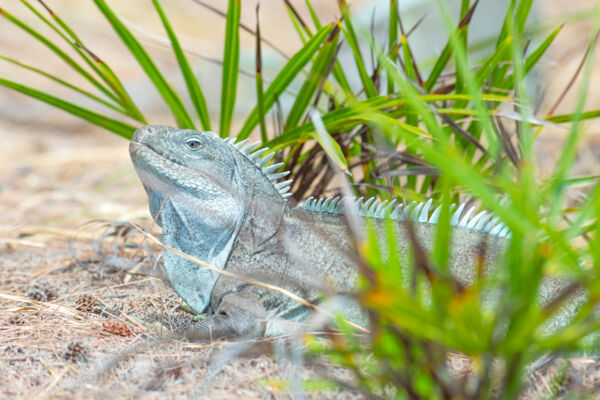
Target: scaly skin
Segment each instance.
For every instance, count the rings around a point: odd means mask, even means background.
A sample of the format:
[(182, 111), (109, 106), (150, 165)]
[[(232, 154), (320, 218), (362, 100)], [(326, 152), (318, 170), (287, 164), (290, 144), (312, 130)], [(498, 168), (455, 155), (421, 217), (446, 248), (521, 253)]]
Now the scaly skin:
[[(131, 158), (148, 194), (151, 213), (163, 230), (163, 241), (168, 245), (204, 261), (213, 266), (241, 276), (281, 287), (312, 302), (317, 302), (326, 294), (336, 295), (334, 304), (348, 320), (366, 327), (368, 322), (364, 313), (348, 294), (355, 292), (357, 266), (352, 256), (354, 249), (344, 217), (338, 213), (315, 211), (300, 208), (290, 209), (282, 193), (287, 183), (279, 184), (257, 157), (210, 132), (201, 132), (156, 125), (141, 128), (135, 133), (130, 146)], [(186, 328), (185, 334), (190, 340), (200, 341), (223, 337), (244, 338), (283, 334), (319, 327), (314, 325), (314, 313), (283, 294), (210, 271), (165, 250), (164, 263), (171, 285), (190, 307), (199, 313), (208, 312), (208, 317)], [(453, 231), (450, 249), (450, 269), (454, 278), (465, 285), (472, 284), (481, 247), (485, 247), (484, 270), (491, 269), (508, 245), (508, 238), (457, 225)], [(427, 250), (431, 248), (435, 227), (432, 223), (414, 221), (413, 225), (418, 242)], [(401, 265), (408, 265), (409, 240), (404, 224), (398, 224), (397, 237)], [(565, 286), (564, 282), (546, 279), (539, 295), (541, 303), (547, 303)], [(383, 218), (371, 218), (378, 230), (384, 235)], [(562, 325), (572, 311), (570, 310), (556, 323)], [(422, 215), (429, 217), (427, 209)]]

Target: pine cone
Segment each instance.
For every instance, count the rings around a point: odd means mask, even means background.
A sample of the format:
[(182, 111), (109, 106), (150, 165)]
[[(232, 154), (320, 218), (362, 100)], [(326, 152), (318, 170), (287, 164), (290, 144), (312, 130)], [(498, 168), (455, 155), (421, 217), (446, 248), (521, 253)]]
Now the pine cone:
[(124, 322), (116, 321), (110, 321), (110, 320), (103, 323), (103, 329), (108, 332), (117, 335), (127, 337), (133, 336), (133, 333), (128, 326)]
[(35, 288), (30, 290), (24, 295), (28, 298), (39, 302), (44, 302), (48, 301), (48, 297), (46, 292), (41, 289)]
[(95, 314), (100, 314), (103, 312), (103, 308), (101, 304), (94, 296), (87, 294), (82, 294), (77, 298), (76, 303), (76, 309), (80, 311), (87, 312)]
[(25, 325), (26, 323), (25, 319), (23, 314), (19, 313), (15, 313), (10, 316), (7, 322), (10, 324), (15, 325)]
[(88, 352), (87, 348), (78, 341), (72, 341), (67, 344), (63, 353), (64, 359), (71, 362), (86, 361)]
[(49, 281), (43, 279), (39, 279), (34, 282), (31, 286), (31, 290), (35, 290), (35, 289), (39, 290), (43, 292), (47, 300), (44, 301), (51, 301), (57, 298), (59, 296), (57, 296), (55, 288), (49, 282)]

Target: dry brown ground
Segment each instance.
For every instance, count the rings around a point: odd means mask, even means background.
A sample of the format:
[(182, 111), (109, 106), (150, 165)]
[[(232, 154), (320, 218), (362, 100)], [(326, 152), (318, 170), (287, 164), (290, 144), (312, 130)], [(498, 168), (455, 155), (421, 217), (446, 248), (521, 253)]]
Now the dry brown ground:
[[(168, 324), (190, 316), (179, 309), (178, 297), (160, 278), (160, 271), (144, 270), (151, 275), (129, 275), (91, 263), (88, 270), (75, 265), (70, 244), (73, 237), (74, 252), (84, 261), (98, 259), (91, 247), (103, 229), (91, 220), (124, 221), (134, 219), (150, 227), (145, 195), (129, 162), (126, 142), (3, 89), (0, 93), (0, 397), (5, 398), (203, 398), (294, 398), (294, 393), (280, 384), (281, 380), (319, 376), (325, 371), (345, 379), (347, 374), (323, 364), (319, 368), (302, 366), (275, 355), (261, 343), (244, 344), (243, 348), (231, 343), (197, 345), (170, 338), (139, 323), (140, 319)], [(53, 3), (57, 10), (67, 10), (78, 19), (77, 26), (101, 54), (111, 54), (125, 79), (131, 79), (138, 97), (155, 96), (142, 84), (135, 86), (140, 73), (115, 42), (88, 3), (70, 0), (57, 1)], [(587, 24), (567, 25), (559, 38), (550, 63), (554, 72), (548, 82), (548, 105), (557, 97), (577, 66), (587, 34)], [(573, 387), (594, 388), (598, 386), (600, 365), (593, 357), (557, 362), (539, 371), (525, 397), (532, 398), (555, 391), (550, 372), (565, 370), (567, 384)], [(210, 35), (222, 30), (222, 21), (187, 12), (187, 8), (179, 6), (180, 23), (188, 31), (188, 43), (195, 44), (197, 37), (206, 53), (220, 54), (219, 42), (212, 40)], [(577, 173), (598, 173), (600, 152), (598, 123), (588, 125), (587, 145), (581, 148)], [(34, 60), (40, 55), (50, 68), (61, 72), (61, 67), (36, 49), (24, 49), (17, 33), (2, 24), (1, 52), (15, 55), (24, 50)], [(540, 141), (541, 169), (552, 167), (565, 131), (544, 133)], [(556, 16), (574, 7), (585, 8), (594, 1), (544, 1), (546, 15)], [(279, 34), (283, 28), (270, 24), (263, 29), (288, 50), (298, 44)], [(130, 20), (150, 11), (124, 1), (120, 7)], [(600, 84), (593, 84), (588, 108), (597, 108), (600, 103)], [(355, 398), (357, 393), (317, 392), (310, 397)], [(100, 303), (90, 311), (80, 310), (83, 295), (91, 295)], [(281, 19), (282, 8), (264, 7), (267, 20)], [(157, 121), (168, 121), (158, 106), (146, 105)], [(80, 343), (88, 361), (71, 362), (68, 358), (77, 358), (78, 348), (73, 341)], [(468, 371), (468, 366), (458, 358), (450, 361), (461, 371)], [(244, 17), (251, 25), (253, 5), (244, 11)], [(334, 14), (329, 4), (323, 4), (323, 15)], [(168, 67), (168, 55), (156, 51)], [(568, 97), (562, 110), (566, 112), (573, 99)], [(3, 65), (1, 75), (15, 74)], [(124, 256), (138, 255), (134, 249)], [(24, 299), (28, 295), (40, 301)]]

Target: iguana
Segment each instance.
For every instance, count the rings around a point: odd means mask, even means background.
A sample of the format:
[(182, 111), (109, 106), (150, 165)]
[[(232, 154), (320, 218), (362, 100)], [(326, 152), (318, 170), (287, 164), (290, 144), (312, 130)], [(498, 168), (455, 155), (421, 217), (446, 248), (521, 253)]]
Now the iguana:
[[(148, 194), (151, 214), (162, 228), (162, 239), (165, 244), (233, 274), (279, 286), (313, 302), (319, 301), (324, 293), (345, 294), (354, 292), (357, 279), (357, 265), (353, 257), (353, 243), (344, 217), (340, 198), (309, 199), (301, 206), (292, 209), (286, 204), (292, 180), (284, 180), (289, 172), (276, 172), (282, 164), (267, 165), (274, 153), (264, 155), (267, 149), (254, 150), (259, 143), (247, 144), (247, 140), (223, 139), (214, 133), (152, 125), (137, 129), (130, 144), (130, 154), (137, 172)], [(279, 293), (205, 268), (165, 249), (163, 263), (172, 287), (192, 309), (199, 313), (208, 312), (208, 316), (187, 329), (186, 336), (193, 341), (224, 337), (252, 337), (288, 333), (310, 321), (312, 313), (301, 304)], [(493, 265), (509, 244), (510, 232), (498, 219), (484, 211), (474, 215), (474, 207), (466, 211), (462, 203), (452, 214), (451, 274), (465, 286), (473, 282), (476, 261), (485, 243), (485, 269)], [(373, 221), (383, 230), (382, 220), (389, 218), (396, 220), (410, 219), (418, 242), (426, 249), (430, 249), (440, 208), (432, 209), (432, 201), (404, 206), (396, 203), (361, 198), (353, 203), (360, 215)], [(341, 296), (341, 308), (346, 318), (362, 326), (368, 325), (365, 314), (349, 296)], [(540, 295), (542, 301), (550, 301), (565, 284), (557, 280), (545, 279)], [(410, 245), (405, 226), (399, 223), (396, 238), (402, 259), (406, 260)]]

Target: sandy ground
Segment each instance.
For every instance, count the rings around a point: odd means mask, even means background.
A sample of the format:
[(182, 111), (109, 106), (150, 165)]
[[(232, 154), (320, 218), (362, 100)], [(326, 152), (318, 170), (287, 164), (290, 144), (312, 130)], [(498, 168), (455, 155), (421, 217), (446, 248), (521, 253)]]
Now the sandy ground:
[[(180, 309), (177, 296), (161, 278), (161, 272), (146, 266), (135, 274), (125, 274), (114, 268), (100, 267), (94, 247), (104, 229), (98, 221), (134, 221), (150, 227), (145, 194), (129, 161), (126, 141), (7, 90), (0, 90), (0, 397), (5, 398), (296, 398), (302, 396), (285, 382), (330, 375), (347, 380), (349, 374), (318, 360), (303, 364), (290, 361), (283, 346), (262, 342), (240, 344), (220, 343), (201, 345), (187, 343), (142, 325), (139, 320), (160, 322), (166, 326), (191, 316)], [(161, 106), (150, 100), (154, 96), (134, 62), (129, 59), (90, 3), (71, 0), (52, 1), (55, 11), (68, 10), (84, 40), (94, 44), (94, 50), (109, 57), (154, 122), (170, 122)], [(548, 110), (570, 79), (581, 58), (588, 34), (589, 23), (567, 24), (547, 62), (550, 71), (543, 106)], [(219, 55), (222, 50), (213, 35), (222, 31), (224, 21), (189, 7), (189, 2), (179, 1), (172, 6), (188, 45), (199, 45), (206, 54)], [(570, 387), (596, 388), (600, 365), (593, 357), (558, 362), (540, 371), (525, 397), (532, 398), (554, 391), (550, 372), (565, 369)], [(21, 55), (30, 62), (42, 60), (49, 69), (61, 72), (65, 69), (37, 47), (23, 47), (23, 35), (1, 21), (0, 54)], [(575, 174), (599, 173), (600, 131), (598, 122), (586, 124), (587, 132)], [(548, 130), (539, 140), (541, 176), (554, 165), (565, 130)], [(127, 19), (159, 32), (157, 19), (148, 17), (151, 10), (124, 1), (117, 7)], [(587, 8), (593, 1), (548, 0), (542, 13), (552, 20), (573, 7)], [(263, 30), (288, 52), (295, 48), (298, 41), (279, 35), (286, 25), (266, 24)], [(280, 2), (263, 2), (264, 21), (285, 20)], [(587, 108), (597, 108), (600, 103), (600, 73), (595, 72)], [(308, 392), (311, 398), (357, 398), (361, 395), (347, 391)], [(153, 249), (132, 250), (114, 255), (114, 263), (151, 254)], [(176, 74), (176, 69), (167, 52), (152, 48), (167, 70)], [(254, 4), (244, 4), (243, 20), (252, 26)], [(320, 12), (329, 17), (336, 9), (326, 2), (318, 2)], [(0, 66), (0, 76), (21, 77), (5, 64)], [(558, 112), (567, 112), (574, 99), (569, 94)], [(46, 84), (32, 76), (26, 76), (30, 84)], [(252, 49), (253, 41), (247, 38), (242, 42), (245, 49)], [(83, 263), (84, 268), (74, 262), (74, 253)], [(112, 257), (109, 248), (104, 257)]]

